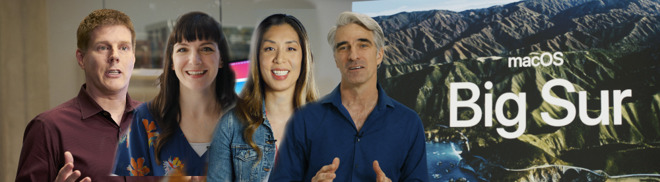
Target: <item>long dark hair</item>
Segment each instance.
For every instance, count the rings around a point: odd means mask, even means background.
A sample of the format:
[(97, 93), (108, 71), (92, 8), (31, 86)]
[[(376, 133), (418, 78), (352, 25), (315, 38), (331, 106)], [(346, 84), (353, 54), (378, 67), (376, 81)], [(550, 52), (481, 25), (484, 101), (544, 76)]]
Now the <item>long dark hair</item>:
[(241, 93), (241, 102), (238, 102), (235, 112), (238, 118), (246, 124), (243, 133), (244, 139), (258, 154), (260, 160), (262, 157), (262, 153), (253, 140), (253, 135), (257, 129), (264, 121), (261, 110), (266, 86), (261, 74), (260, 67), (259, 47), (260, 49), (263, 39), (263, 35), (273, 26), (287, 24), (291, 26), (296, 32), (300, 41), (303, 56), (302, 60), (300, 76), (296, 82), (293, 101), (294, 108), (299, 108), (308, 102), (315, 101), (318, 96), (312, 72), (313, 68), (313, 62), (311, 50), (306, 30), (300, 21), (291, 15), (281, 14), (273, 14), (260, 22), (252, 37), (252, 41), (250, 51), (250, 58), (252, 61), (250, 64), (250, 74)]
[(181, 118), (181, 112), (179, 100), (180, 96), (180, 82), (173, 69), (173, 61), (172, 57), (174, 44), (184, 41), (209, 40), (216, 42), (219, 49), (222, 68), (218, 68), (218, 72), (215, 81), (215, 90), (216, 100), (220, 105), (224, 112), (235, 105), (238, 97), (234, 91), (235, 81), (235, 76), (233, 71), (229, 65), (229, 50), (227, 41), (224, 35), (220, 24), (207, 14), (200, 12), (190, 12), (180, 17), (176, 23), (168, 39), (166, 51), (164, 57), (163, 72), (159, 77), (159, 82), (160, 90), (158, 94), (149, 105), (149, 112), (154, 116), (155, 120), (161, 128), (161, 132), (156, 140), (155, 149), (156, 161), (160, 163), (159, 155), (163, 147), (171, 138), (175, 132)]

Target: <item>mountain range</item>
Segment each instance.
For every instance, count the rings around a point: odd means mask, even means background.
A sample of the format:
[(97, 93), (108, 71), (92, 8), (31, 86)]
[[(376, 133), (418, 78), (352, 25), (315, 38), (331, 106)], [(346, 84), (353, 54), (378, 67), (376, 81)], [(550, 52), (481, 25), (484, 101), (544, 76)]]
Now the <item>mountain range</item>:
[[(660, 104), (660, 88), (658, 84), (660, 72), (660, 0), (529, 0), (485, 8), (458, 12), (439, 10), (404, 12), (388, 16), (373, 17), (384, 29), (386, 46), (383, 64), (378, 71), (379, 82), (390, 96), (418, 112), (428, 132), (434, 132), (440, 125), (449, 126), (449, 85), (455, 82), (469, 82), (479, 85), (481, 95), (477, 102), (484, 109), (483, 93), (492, 93), (494, 100), (505, 93), (526, 93), (526, 130), (523, 135), (515, 139), (504, 139), (497, 133), (496, 128), (502, 127), (495, 118), (493, 127), (485, 127), (483, 119), (476, 126), (464, 128), (451, 128), (465, 134), (470, 141), (471, 154), (481, 156), (494, 163), (511, 168), (524, 168), (546, 164), (572, 165), (602, 171), (609, 175), (640, 174), (660, 174)], [(558, 119), (567, 116), (566, 109), (546, 102), (541, 97), (542, 87), (549, 81), (558, 78), (565, 79), (572, 83), (577, 91), (585, 91), (589, 116), (596, 117), (600, 112), (601, 90), (610, 91), (608, 112), (612, 123), (612, 90), (632, 90), (632, 97), (622, 100), (622, 124), (586, 126), (577, 116), (569, 125), (561, 127), (550, 126), (541, 118), (541, 113), (546, 113)], [(536, 56), (545, 52), (563, 52), (564, 63), (560, 66), (509, 67), (507, 58)], [(559, 88), (552, 88), (552, 95), (573, 102), (577, 109), (580, 98), (578, 93)], [(507, 117), (517, 116), (518, 106), (510, 100), (502, 109)], [(511, 175), (499, 175), (498, 179), (525, 180), (534, 174), (511, 173)], [(467, 120), (473, 116), (474, 111), (467, 109), (458, 109), (458, 119)], [(457, 100), (468, 100), (473, 94), (466, 91), (459, 91)], [(483, 85), (488, 81), (493, 83), (492, 89), (486, 90)], [(508, 131), (515, 131), (514, 127), (506, 127)]]

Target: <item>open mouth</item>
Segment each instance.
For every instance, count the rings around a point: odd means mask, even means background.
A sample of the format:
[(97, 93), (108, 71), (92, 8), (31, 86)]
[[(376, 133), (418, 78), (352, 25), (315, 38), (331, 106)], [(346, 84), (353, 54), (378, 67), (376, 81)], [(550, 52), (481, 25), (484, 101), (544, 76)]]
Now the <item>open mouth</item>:
[(361, 66), (355, 66), (353, 67), (349, 67), (349, 70), (355, 70), (360, 69), (365, 67)]
[(186, 73), (193, 76), (202, 75), (206, 73), (208, 71), (206, 70), (203, 70), (199, 71), (186, 71)]
[(116, 75), (121, 74), (121, 71), (119, 70), (109, 70), (107, 73), (110, 75)]
[(285, 80), (287, 78), (290, 71), (291, 70), (281, 69), (275, 69), (271, 70), (271, 72), (272, 75), (275, 80)]
[(283, 76), (288, 74), (289, 72), (290, 71), (282, 70), (273, 70), (272, 73), (277, 76)]
[(112, 69), (107, 71), (106, 70), (105, 76), (109, 78), (119, 78), (121, 77), (121, 73), (123, 73), (118, 69)]

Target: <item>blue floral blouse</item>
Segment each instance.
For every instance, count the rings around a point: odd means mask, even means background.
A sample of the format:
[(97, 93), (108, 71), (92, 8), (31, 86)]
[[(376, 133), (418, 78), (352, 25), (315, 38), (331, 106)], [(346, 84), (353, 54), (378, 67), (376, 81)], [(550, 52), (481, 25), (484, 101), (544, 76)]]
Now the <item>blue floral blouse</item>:
[(148, 103), (144, 103), (138, 107), (135, 111), (133, 120), (129, 129), (120, 139), (117, 149), (113, 170), (113, 174), (121, 176), (202, 176), (206, 175), (208, 163), (208, 156), (206, 152), (200, 157), (188, 142), (181, 129), (177, 127), (175, 133), (168, 142), (164, 145), (158, 158), (161, 163), (156, 163), (155, 149), (156, 139), (161, 131), (147, 107)]

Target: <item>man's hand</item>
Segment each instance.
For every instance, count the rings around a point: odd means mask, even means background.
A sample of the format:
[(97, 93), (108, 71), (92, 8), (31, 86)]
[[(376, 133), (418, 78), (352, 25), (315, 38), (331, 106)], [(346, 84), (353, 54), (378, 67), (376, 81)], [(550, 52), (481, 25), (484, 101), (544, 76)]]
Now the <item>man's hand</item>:
[(335, 171), (338, 169), (340, 161), (336, 156), (333, 160), (332, 164), (326, 165), (321, 168), (312, 179), (312, 182), (332, 182), (336, 177)]
[(378, 161), (376, 160), (374, 160), (373, 164), (373, 168), (376, 174), (376, 181), (379, 182), (392, 182), (392, 180), (387, 177), (380, 167)]
[[(60, 170), (55, 180), (55, 182), (73, 182), (81, 176), (81, 172), (78, 170), (73, 171), (74, 166), (74, 162), (72, 154), (68, 151), (67, 150), (64, 154), (65, 160), (65, 164)], [(80, 182), (91, 182), (91, 178), (90, 177), (86, 177)]]

